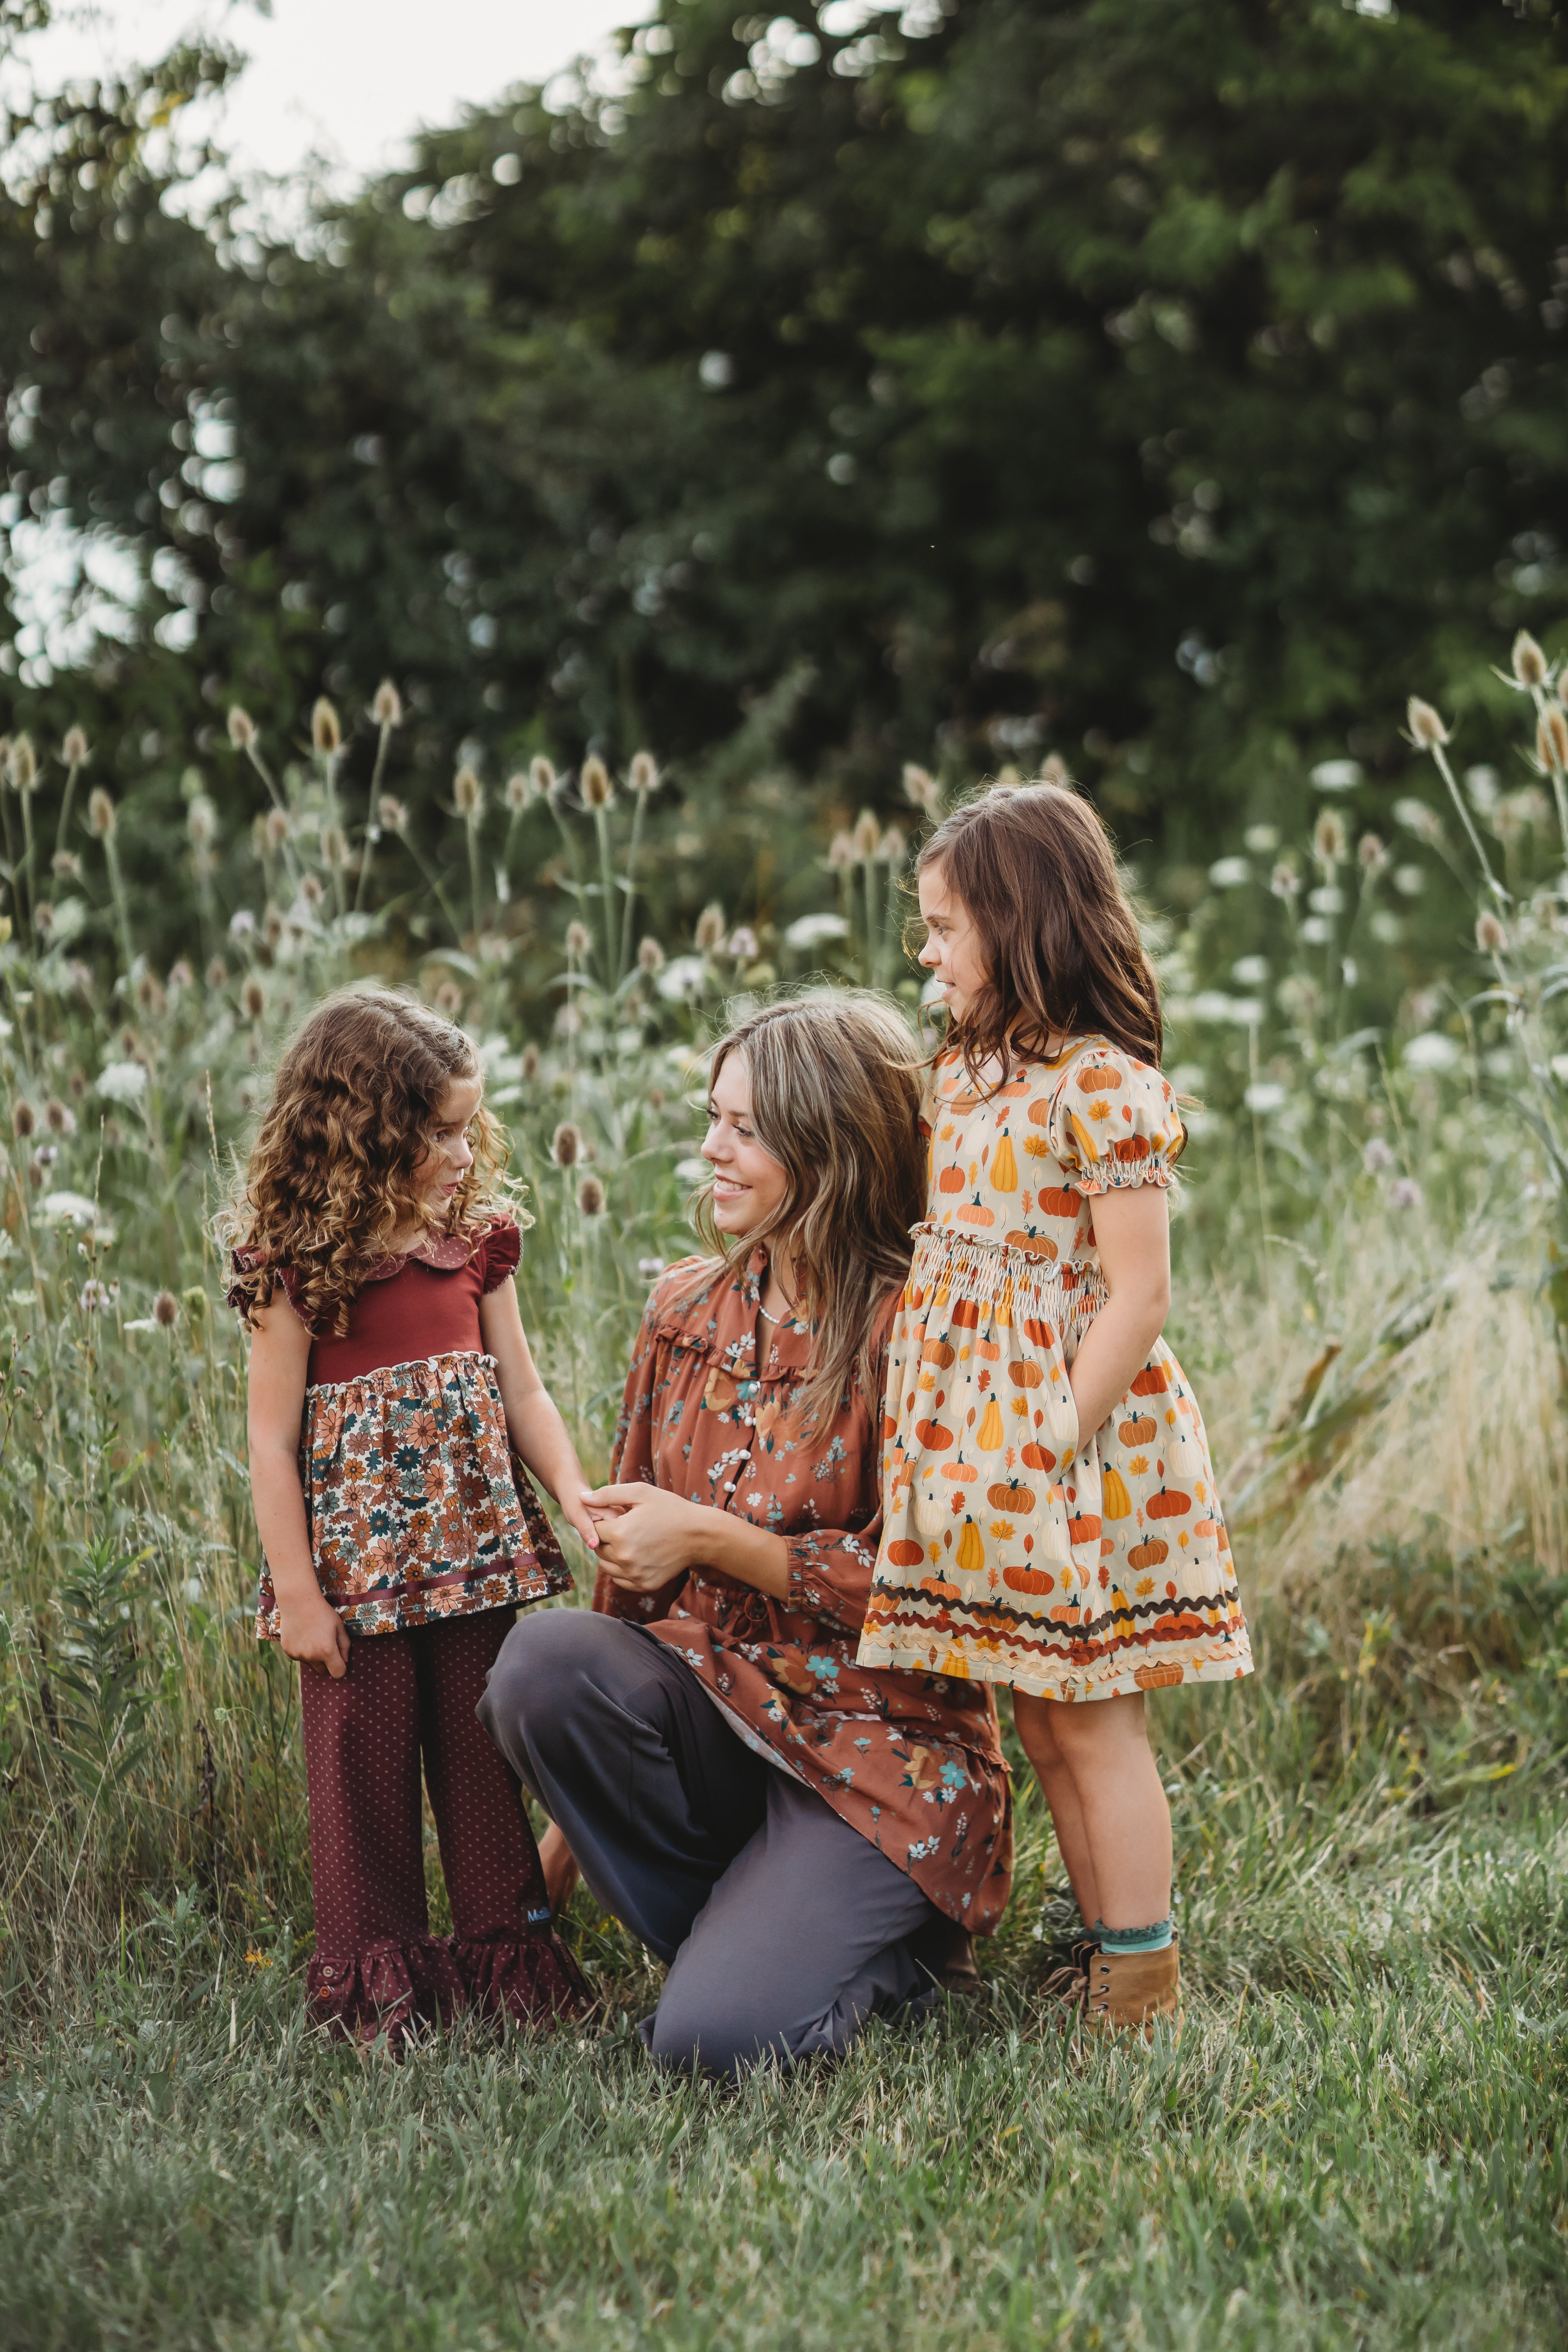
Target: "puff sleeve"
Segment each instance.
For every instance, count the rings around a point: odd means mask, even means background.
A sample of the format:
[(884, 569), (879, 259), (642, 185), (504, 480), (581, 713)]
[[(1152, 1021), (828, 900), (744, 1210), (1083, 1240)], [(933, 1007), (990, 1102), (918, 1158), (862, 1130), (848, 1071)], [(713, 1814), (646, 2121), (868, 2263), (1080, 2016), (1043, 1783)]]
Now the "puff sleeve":
[(1047, 1130), (1047, 1139), (1073, 1187), (1089, 1196), (1150, 1184), (1168, 1187), (1186, 1139), (1173, 1088), (1158, 1069), (1109, 1045), (1098, 1044), (1074, 1058), (1054, 1094)]
[(521, 1230), (510, 1219), (500, 1219), (492, 1224), (485, 1237), (481, 1256), (482, 1293), (487, 1296), (497, 1290), (505, 1280), (515, 1275), (521, 1258)]

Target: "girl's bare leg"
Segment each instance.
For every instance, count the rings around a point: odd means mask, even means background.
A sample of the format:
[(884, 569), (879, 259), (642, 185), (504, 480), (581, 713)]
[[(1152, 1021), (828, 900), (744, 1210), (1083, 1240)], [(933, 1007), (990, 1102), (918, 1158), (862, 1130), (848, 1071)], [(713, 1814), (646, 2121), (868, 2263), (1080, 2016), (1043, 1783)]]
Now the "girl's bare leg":
[(1147, 1736), (1143, 1698), (1141, 1694), (1069, 1705), (1016, 1692), (1015, 1709), (1019, 1733), (1050, 1803), (1064, 1859), (1087, 1924), (1123, 1928), (1145, 1927), (1165, 1919), (1170, 1914), (1173, 1863), (1169, 1806)]
[(1085, 1926), (1091, 1929), (1101, 1916), (1098, 1885), (1077, 1785), (1055, 1733), (1055, 1719), (1072, 1711), (1045, 1697), (1015, 1690), (1013, 1696), (1015, 1723), (1020, 1740), (1038, 1779), (1051, 1813), (1058, 1846)]
[(558, 1826), (551, 1822), (539, 1842), (539, 1853), (552, 1913), (557, 1916), (579, 1881), (579, 1867), (563, 1834)]

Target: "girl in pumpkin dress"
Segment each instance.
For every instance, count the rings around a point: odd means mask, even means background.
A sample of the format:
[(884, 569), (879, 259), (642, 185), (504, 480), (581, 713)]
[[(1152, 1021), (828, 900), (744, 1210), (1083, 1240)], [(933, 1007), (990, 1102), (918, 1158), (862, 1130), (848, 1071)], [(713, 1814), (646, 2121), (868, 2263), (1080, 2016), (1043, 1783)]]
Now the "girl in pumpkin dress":
[(946, 1047), (933, 1064), (924, 1123), (930, 1144), (928, 1210), (891, 1336), (884, 1428), (884, 1529), (859, 1655), (862, 1664), (1010, 1684), (1017, 1731), (1047, 1797), (1064, 1863), (1092, 1937), (1080, 1949), (1092, 2024), (1141, 2029), (1179, 2009), (1179, 1967), (1171, 1917), (1172, 1845), (1168, 1802), (1143, 1723), (1146, 1692), (1179, 1683), (1234, 1679), (1251, 1670), (1249, 1644), (1202, 1419), (1186, 1377), (1161, 1334), (1170, 1298), (1167, 1189), (1185, 1138), (1171, 1086), (1162, 1077), (1159, 997), (1102, 824), (1089, 804), (1055, 784), (997, 788), (950, 816), (924, 846), (918, 867), (924, 951), (950, 1017)]

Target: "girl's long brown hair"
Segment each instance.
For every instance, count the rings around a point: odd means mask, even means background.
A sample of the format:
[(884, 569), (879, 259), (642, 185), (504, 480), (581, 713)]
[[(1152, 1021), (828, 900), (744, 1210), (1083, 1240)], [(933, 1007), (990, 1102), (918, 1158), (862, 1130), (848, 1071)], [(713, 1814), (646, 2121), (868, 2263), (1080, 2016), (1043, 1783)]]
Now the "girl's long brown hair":
[(911, 1254), (910, 1229), (925, 1213), (926, 1155), (921, 1133), (918, 1046), (909, 1029), (888, 1001), (866, 992), (812, 992), (761, 1009), (730, 1032), (714, 1051), (712, 1080), (732, 1054), (746, 1056), (752, 1127), (762, 1146), (786, 1171), (788, 1190), (773, 1219), (737, 1242), (719, 1234), (711, 1221), (711, 1188), (699, 1199), (698, 1222), (704, 1239), (732, 1277), (758, 1245), (779, 1244), (794, 1263), (798, 1307), (813, 1333), (807, 1369), (795, 1407), (806, 1422), (833, 1408), (856, 1379), (873, 1414), (879, 1410), (878, 1328), (884, 1307), (907, 1277)]
[[(232, 1297), (247, 1326), (271, 1299), (276, 1269), (287, 1265), (295, 1278), (293, 1304), (310, 1328), (346, 1334), (351, 1308), (369, 1266), (386, 1255), (393, 1236), (412, 1225), (436, 1231), (437, 1223), (415, 1189), (414, 1176), (449, 1085), (480, 1076), (472, 1046), (462, 1031), (413, 1000), (383, 989), (336, 993), (315, 1009), (286, 1046), (244, 1176), (219, 1223), (220, 1240), (242, 1254)], [(500, 1130), (481, 1105), (469, 1133), (475, 1157), (439, 1229), (449, 1234), (485, 1231), (494, 1208), (489, 1190), (506, 1156)]]
[(1158, 1067), (1163, 1045), (1159, 992), (1106, 827), (1090, 803), (1060, 785), (996, 786), (952, 813), (922, 845), (917, 871), (941, 866), (942, 877), (975, 925), (989, 979), (963, 1016), (949, 1026), (946, 1045), (960, 1050), (970, 1081), (979, 1087), (983, 1069), (1000, 1065), (1004, 1083), (1015, 1058), (1043, 1057), (1065, 1036), (1095, 1033), (1140, 1061)]

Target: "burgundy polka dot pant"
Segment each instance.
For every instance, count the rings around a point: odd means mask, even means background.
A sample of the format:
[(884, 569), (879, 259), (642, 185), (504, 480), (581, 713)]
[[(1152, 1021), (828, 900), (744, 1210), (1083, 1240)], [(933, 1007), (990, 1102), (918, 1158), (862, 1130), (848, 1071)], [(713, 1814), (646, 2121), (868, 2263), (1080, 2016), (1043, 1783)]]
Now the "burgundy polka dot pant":
[[(515, 1617), (510, 1608), (447, 1618), (419, 1628), (353, 1638), (347, 1675), (333, 1682), (308, 1668), (300, 1674), (316, 1939), (307, 1979), (311, 2009), (320, 2021), (355, 2039), (398, 2033), (414, 2020), (436, 2021), (470, 2004), (529, 2020), (581, 2011), (589, 1998), (575, 1962), (554, 1936), (537, 1848), (512, 1775), (474, 1716), (489, 1670)], [(455, 1933), (447, 1938), (430, 1936), (422, 1858), (420, 1764), (436, 1820)]]

